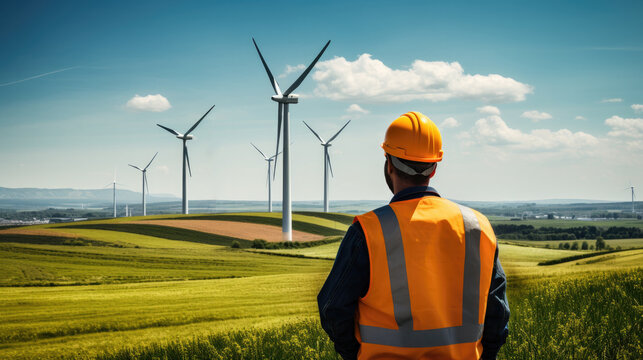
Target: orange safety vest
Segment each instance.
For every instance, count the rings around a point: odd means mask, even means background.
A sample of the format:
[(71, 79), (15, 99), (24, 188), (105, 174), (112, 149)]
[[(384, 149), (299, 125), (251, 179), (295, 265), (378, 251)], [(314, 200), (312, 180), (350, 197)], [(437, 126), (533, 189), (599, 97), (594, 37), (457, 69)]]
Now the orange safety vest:
[(370, 286), (366, 295), (359, 299), (356, 315), (356, 337), (361, 345), (357, 359), (479, 359), (482, 353), (481, 341), (488, 294), (493, 270), (496, 241), (491, 225), (485, 216), (471, 209), (439, 197), (428, 196), (420, 198), (396, 202), (356, 217), (364, 231), (370, 259)]

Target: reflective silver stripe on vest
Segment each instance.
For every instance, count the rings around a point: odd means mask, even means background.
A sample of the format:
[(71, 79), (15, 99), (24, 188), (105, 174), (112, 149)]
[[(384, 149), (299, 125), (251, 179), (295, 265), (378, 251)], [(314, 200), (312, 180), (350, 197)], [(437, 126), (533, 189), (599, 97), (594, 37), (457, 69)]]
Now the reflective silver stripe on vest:
[(479, 309), (480, 257), (479, 247), (480, 243), (480, 229), (477, 218), (471, 209), (459, 205), (462, 214), (465, 232), (465, 252), (462, 309), (462, 325), (453, 327), (424, 330), (413, 330), (413, 324), (404, 250), (398, 219), (391, 207), (387, 206), (374, 210), (381, 224), (386, 250), (390, 282), (394, 308), (394, 316), (399, 329), (389, 329), (359, 324), (361, 339), (363, 343), (368, 343), (400, 347), (435, 347), (463, 343), (476, 342), (482, 337), (483, 325), (478, 323)]

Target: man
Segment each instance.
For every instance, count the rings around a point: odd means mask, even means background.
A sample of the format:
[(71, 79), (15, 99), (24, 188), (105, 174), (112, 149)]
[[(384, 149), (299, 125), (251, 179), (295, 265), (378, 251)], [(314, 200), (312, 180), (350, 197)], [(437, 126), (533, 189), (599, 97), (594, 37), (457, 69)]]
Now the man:
[(436, 125), (420, 112), (410, 112), (396, 119), (389, 127), (382, 145), (386, 158), (383, 175), (394, 196), (388, 205), (356, 217), (341, 243), (334, 265), (318, 296), (321, 325), (334, 343), (336, 351), (345, 359), (495, 359), (508, 334), (509, 307), (506, 297), (506, 277), (498, 259), (498, 249), (493, 231), (486, 217), (475, 211), (442, 198), (428, 184), (443, 156), (441, 135)]

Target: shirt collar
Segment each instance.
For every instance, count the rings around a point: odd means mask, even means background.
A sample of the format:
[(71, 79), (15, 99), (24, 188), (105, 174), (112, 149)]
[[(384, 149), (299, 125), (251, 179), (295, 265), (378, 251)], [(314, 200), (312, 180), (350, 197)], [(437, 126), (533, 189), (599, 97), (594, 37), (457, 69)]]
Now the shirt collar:
[(435, 196), (440, 197), (437, 191), (433, 188), (429, 186), (416, 186), (414, 187), (410, 187), (403, 190), (394, 195), (390, 202), (391, 203), (399, 201), (408, 200), (422, 197), (427, 196)]

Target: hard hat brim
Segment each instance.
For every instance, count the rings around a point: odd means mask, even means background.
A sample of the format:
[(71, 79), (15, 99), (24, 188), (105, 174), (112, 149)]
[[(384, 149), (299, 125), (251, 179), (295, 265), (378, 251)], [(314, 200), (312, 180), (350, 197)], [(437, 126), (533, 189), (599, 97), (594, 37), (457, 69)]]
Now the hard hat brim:
[(397, 148), (390, 146), (385, 143), (382, 143), (381, 146), (384, 151), (388, 154), (402, 159), (419, 162), (438, 162), (442, 161), (443, 154), (443, 150), (439, 150), (439, 157), (420, 157), (406, 154), (406, 151), (403, 149)]

